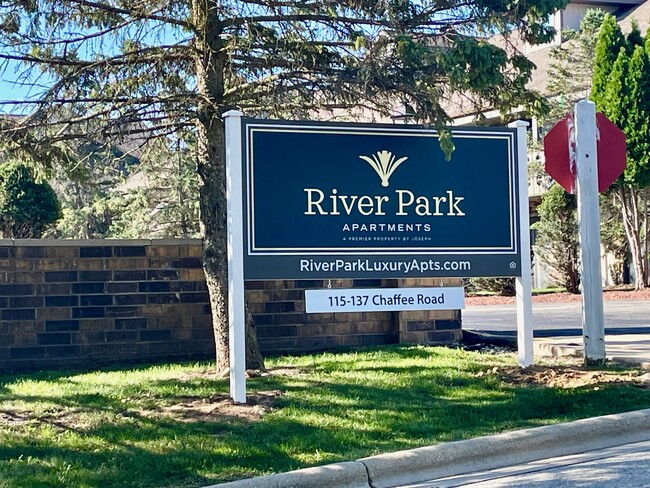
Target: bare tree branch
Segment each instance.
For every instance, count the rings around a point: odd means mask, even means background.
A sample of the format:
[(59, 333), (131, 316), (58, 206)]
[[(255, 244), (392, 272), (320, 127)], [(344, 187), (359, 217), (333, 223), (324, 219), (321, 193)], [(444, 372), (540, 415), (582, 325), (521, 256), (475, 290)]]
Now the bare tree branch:
[[(120, 8), (106, 3), (87, 1), (89, 0), (66, 0), (67, 2), (92, 8), (109, 13), (124, 15), (140, 20), (150, 20), (185, 28), (189, 30), (193, 29), (192, 24), (186, 21), (155, 13), (146, 13), (147, 7), (146, 2), (134, 2), (134, 7), (130, 9)], [(136, 8), (138, 6), (141, 8)]]

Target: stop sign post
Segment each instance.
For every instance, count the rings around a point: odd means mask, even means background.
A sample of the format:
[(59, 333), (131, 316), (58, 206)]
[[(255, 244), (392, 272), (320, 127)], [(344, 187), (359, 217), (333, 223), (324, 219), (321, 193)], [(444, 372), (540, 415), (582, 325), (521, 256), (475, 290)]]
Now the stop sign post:
[(583, 101), (575, 105), (575, 156), (577, 179), (578, 225), (579, 229), (579, 250), (582, 292), (582, 321), (585, 364), (602, 364), (605, 360), (604, 319), (600, 254), (600, 224), (598, 189), (598, 164), (595, 103)]
[(584, 100), (576, 104), (574, 113), (566, 116), (544, 137), (545, 169), (565, 190), (571, 193), (577, 192), (580, 247), (580, 264), (582, 295), (582, 321), (585, 363), (602, 363), (605, 359), (604, 322), (600, 260), (600, 220), (597, 194), (606, 190), (624, 172), (626, 161), (625, 135), (601, 113), (595, 114), (595, 103)]

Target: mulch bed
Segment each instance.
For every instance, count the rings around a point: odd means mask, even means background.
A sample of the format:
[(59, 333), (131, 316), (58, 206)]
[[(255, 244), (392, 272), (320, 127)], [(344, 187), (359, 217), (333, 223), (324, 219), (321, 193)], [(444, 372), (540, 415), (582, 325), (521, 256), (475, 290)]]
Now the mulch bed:
[[(621, 300), (650, 300), (650, 287), (642, 290), (616, 289), (608, 289), (603, 291), (603, 299), (606, 301)], [(465, 306), (500, 305), (515, 304), (515, 297), (510, 297), (494, 295), (488, 296), (469, 296), (465, 298)], [(533, 296), (533, 303), (555, 303), (580, 302), (582, 298), (581, 294), (559, 293), (548, 293)]]

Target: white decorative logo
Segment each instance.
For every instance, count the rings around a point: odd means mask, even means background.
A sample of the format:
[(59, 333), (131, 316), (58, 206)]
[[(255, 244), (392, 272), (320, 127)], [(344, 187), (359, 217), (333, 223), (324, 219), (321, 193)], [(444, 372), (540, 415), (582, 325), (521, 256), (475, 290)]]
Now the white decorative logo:
[(517, 267), (517, 266), (516, 262), (513, 261), (512, 263), (511, 261), (509, 265), (511, 269), (516, 269)]
[(384, 150), (383, 151), (379, 151), (371, 157), (360, 155), (359, 157), (370, 164), (373, 169), (377, 172), (381, 180), (381, 184), (384, 188), (389, 186), (389, 178), (401, 163), (408, 159), (408, 157), (404, 157), (397, 159), (390, 151)]

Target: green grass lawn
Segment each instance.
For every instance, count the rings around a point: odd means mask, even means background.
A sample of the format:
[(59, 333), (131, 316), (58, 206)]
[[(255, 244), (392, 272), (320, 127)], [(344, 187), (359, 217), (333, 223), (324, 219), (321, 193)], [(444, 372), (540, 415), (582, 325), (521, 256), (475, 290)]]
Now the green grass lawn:
[[(490, 355), (445, 348), (398, 346), (354, 352), (268, 359), (267, 366), (285, 372), (248, 380), (248, 394), (280, 391), (268, 413), (254, 420), (208, 413), (212, 404), (228, 391), (227, 381), (210, 374), (210, 364), (174, 364), (88, 372), (47, 372), (0, 376), (0, 487), (196, 487), (234, 479), (277, 472), (465, 438), (593, 416), (650, 407), (650, 391), (630, 385), (611, 383), (569, 389), (507, 384), (491, 369), (515, 366), (514, 355)], [(194, 410), (202, 415), (186, 415)]]

